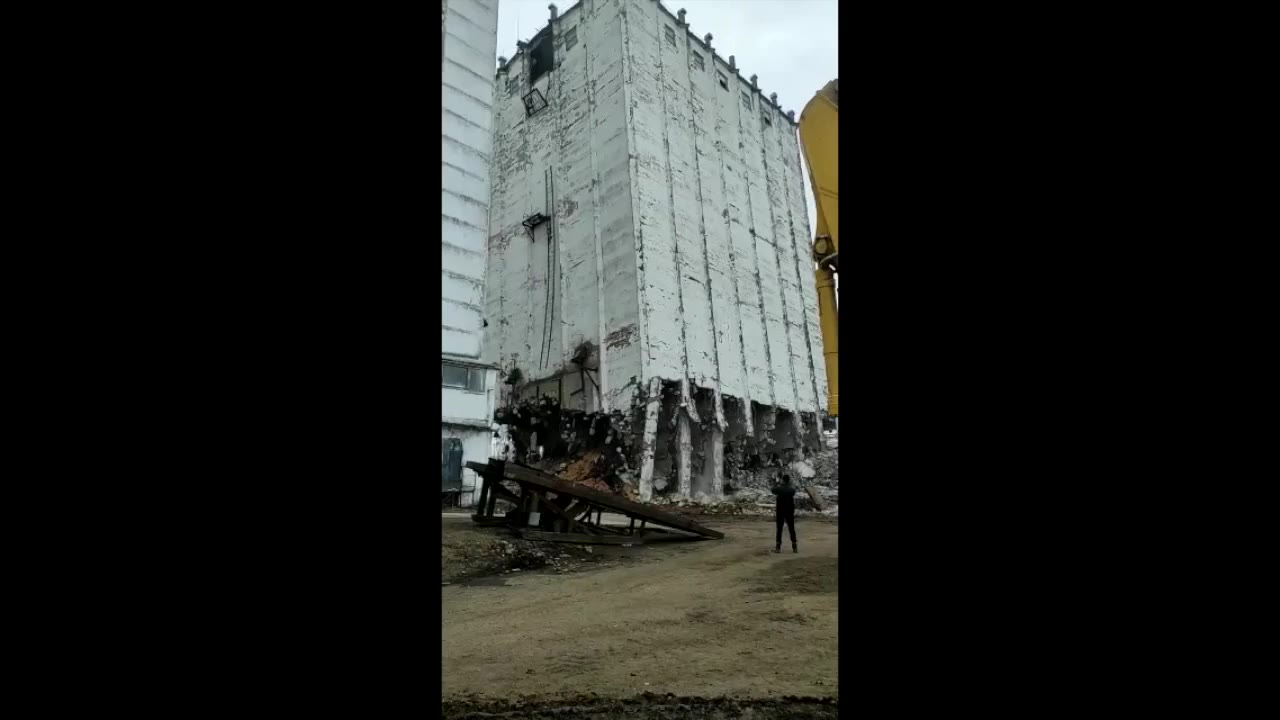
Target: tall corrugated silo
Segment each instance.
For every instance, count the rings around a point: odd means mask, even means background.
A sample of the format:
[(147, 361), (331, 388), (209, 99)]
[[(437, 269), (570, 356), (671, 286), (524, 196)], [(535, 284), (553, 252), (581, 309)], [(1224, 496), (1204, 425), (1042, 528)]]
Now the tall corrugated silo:
[[(779, 454), (783, 460), (818, 448), (826, 387), (800, 152), (793, 119), (714, 48), (711, 34), (699, 39), (689, 32), (684, 10), (674, 16), (654, 0), (583, 0), (561, 14), (552, 6), (548, 24), (498, 68), (495, 103), (494, 156), (486, 298), (486, 358), (501, 368), (507, 383), (499, 400), (511, 420), (541, 413), (539, 445), (567, 448), (601, 442), (594, 432), (607, 425), (606, 463), (620, 463), (646, 502), (658, 494), (719, 499), (737, 467)], [(543, 410), (528, 407), (538, 397)]]

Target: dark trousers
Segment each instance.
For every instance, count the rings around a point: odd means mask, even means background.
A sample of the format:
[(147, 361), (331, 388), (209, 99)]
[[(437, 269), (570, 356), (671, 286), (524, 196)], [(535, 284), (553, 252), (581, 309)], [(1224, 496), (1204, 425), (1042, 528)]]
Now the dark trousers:
[(782, 534), (784, 522), (788, 527), (792, 544), (796, 545), (796, 535), (794, 523), (795, 521), (794, 510), (789, 511), (780, 511), (776, 512), (776, 547), (781, 547), (782, 541)]

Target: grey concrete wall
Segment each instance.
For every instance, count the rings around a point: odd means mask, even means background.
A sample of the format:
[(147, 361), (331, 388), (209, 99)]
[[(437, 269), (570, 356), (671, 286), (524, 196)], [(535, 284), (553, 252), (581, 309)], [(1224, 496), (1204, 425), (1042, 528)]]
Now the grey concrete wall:
[(441, 309), (443, 353), (476, 359), (480, 356), (483, 336), (486, 248), (490, 195), (490, 157), (492, 150), (493, 60), (496, 50), (497, 22), (497, 0), (450, 0), (442, 4), (443, 25), (442, 96), (442, 305)]

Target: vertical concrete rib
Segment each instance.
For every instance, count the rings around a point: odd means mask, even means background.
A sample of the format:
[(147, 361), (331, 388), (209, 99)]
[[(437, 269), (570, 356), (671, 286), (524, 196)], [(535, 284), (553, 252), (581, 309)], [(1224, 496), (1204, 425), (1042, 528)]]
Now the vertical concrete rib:
[[(705, 291), (710, 319), (712, 342), (712, 364), (716, 371), (716, 376), (713, 387), (716, 393), (716, 405), (720, 405), (720, 391), (722, 383), (719, 377), (720, 365), (719, 341), (715, 305), (712, 293), (712, 276), (706, 226), (706, 205), (703, 186), (700, 154), (698, 150), (698, 129), (696, 123), (697, 110), (694, 98), (695, 90), (695, 78), (689, 62), (685, 62), (685, 70), (688, 75), (688, 100), (690, 112), (689, 130), (693, 140), (692, 144), (698, 208), (699, 234), (702, 242), (703, 264), (705, 276)], [(717, 422), (723, 430), (723, 410), (715, 412)], [(684, 35), (686, 57), (691, 48), (687, 31)]]
[[(583, 48), (586, 71), (586, 88), (588, 108), (588, 143), (590, 155), (591, 177), (592, 221), (595, 249), (596, 290), (597, 316), (598, 368), (597, 375), (599, 379), (600, 410), (607, 413), (610, 409), (607, 358), (604, 345), (606, 320), (604, 302), (604, 257), (601, 226), (600, 187), (603, 181), (600, 171), (596, 143), (593, 138), (596, 128), (596, 95), (597, 91), (592, 50), (594, 46), (586, 35), (586, 19), (581, 23), (584, 28)], [(586, 13), (586, 5), (581, 12)]]
[[(658, 12), (655, 16), (655, 35), (658, 39), (657, 66), (658, 71), (656, 89), (661, 98), (661, 121), (665, 167), (665, 175), (669, 205), (670, 232), (672, 249), (674, 260), (673, 266), (681, 343), (679, 352), (683, 370), (683, 378), (689, 378), (688, 337), (683, 294), (683, 284), (675, 205), (675, 193), (669, 132), (670, 111), (667, 104), (667, 94), (665, 86), (665, 63), (663, 59), (662, 38), (662, 13)], [(634, 193), (639, 188), (633, 188)]]
[(783, 161), (781, 170), (784, 176), (786, 219), (788, 231), (792, 245), (795, 249), (793, 267), (801, 297), (802, 328), (809, 373), (808, 381), (813, 387), (816, 410), (825, 408), (825, 394), (820, 388), (817, 365), (822, 362), (822, 348), (814, 345), (811, 329), (816, 323), (817, 305), (810, 306), (805, 289), (815, 283), (812, 260), (806, 243), (802, 246), (798, 240), (803, 237), (807, 240), (807, 232), (801, 232), (794, 214), (797, 191), (803, 201), (803, 189), (796, 186), (797, 180), (803, 182), (804, 178), (799, 178), (788, 158), (789, 147), (786, 138), (795, 136), (796, 129), (787, 121), (785, 134), (779, 132), (779, 148)]
[[(775, 264), (779, 283), (779, 291), (782, 301), (781, 305), (783, 329), (783, 336), (786, 343), (788, 369), (793, 368), (795, 354), (792, 348), (790, 326), (787, 307), (787, 290), (784, 279), (782, 255), (783, 239), (778, 232), (780, 224), (774, 207), (777, 203), (769, 192), (769, 185), (776, 187), (779, 176), (774, 176), (773, 172), (780, 172), (781, 168), (771, 169), (768, 157), (769, 133), (760, 117), (755, 117), (755, 123), (760, 130), (761, 144), (761, 159), (765, 175), (766, 193), (769, 197), (768, 209), (771, 235), (773, 239)], [(801, 398), (795, 377), (795, 372), (791, 370), (788, 374), (791, 384), (792, 396), (796, 405), (793, 409), (797, 411), (801, 410)], [(764, 106), (764, 98), (757, 95), (754, 100)], [(771, 105), (766, 109), (762, 107), (760, 111), (770, 113), (774, 110)]]
[[(746, 357), (746, 345), (741, 308), (742, 301), (739, 290), (739, 271), (732, 238), (732, 221), (729, 208), (730, 202), (725, 170), (725, 150), (722, 137), (717, 137), (715, 143), (719, 174), (721, 197), (724, 203), (723, 216), (727, 241), (724, 250), (728, 259), (730, 273), (729, 277), (733, 292), (733, 314), (737, 324), (740, 353), (736, 359), (741, 365), (743, 381), (741, 399), (748, 408), (752, 400), (752, 393), (749, 379), (750, 375)], [(712, 107), (715, 114), (715, 127), (720, 127), (724, 119), (721, 115), (721, 103), (713, 96)], [(716, 67), (714, 54), (709, 53), (708, 61), (714, 72), (718, 72)], [(748, 425), (750, 425), (750, 417), (748, 413)]]
[(637, 327), (640, 340), (640, 378), (648, 377), (651, 363), (648, 357), (649, 339), (648, 317), (644, 310), (647, 305), (644, 253), (644, 240), (636, 210), (636, 193), (639, 186), (634, 119), (636, 112), (635, 101), (631, 87), (634, 80), (634, 60), (631, 53), (631, 39), (627, 13), (625, 9), (619, 13), (622, 47), (624, 107), (630, 181), (629, 191), (636, 250), (637, 286), (639, 305)]
[(813, 235), (808, 223), (807, 204), (803, 191), (804, 183), (808, 183), (802, 163), (797, 129), (793, 127), (782, 139), (785, 167), (788, 174), (788, 206), (790, 213), (796, 257), (797, 274), (801, 281), (800, 285), (802, 304), (806, 309), (806, 322), (805, 331), (810, 351), (809, 367), (815, 388), (817, 409), (827, 410), (827, 381), (818, 310), (815, 273), (815, 263), (812, 258)]
[[(752, 241), (754, 281), (757, 298), (757, 306), (761, 319), (761, 325), (764, 336), (764, 349), (768, 371), (767, 375), (771, 404), (776, 402), (777, 394), (775, 387), (774, 365), (769, 340), (768, 320), (765, 308), (758, 246), (759, 239), (757, 233), (753, 204), (751, 197), (749, 174), (746, 170), (746, 158), (744, 152), (743, 157), (744, 180), (746, 187), (747, 216), (750, 222), (749, 230)], [(732, 98), (737, 111), (739, 135), (740, 139), (745, 133), (742, 120), (742, 106), (737, 95)], [(741, 82), (734, 82), (734, 91), (741, 94)], [(735, 81), (740, 79), (735, 77)]]

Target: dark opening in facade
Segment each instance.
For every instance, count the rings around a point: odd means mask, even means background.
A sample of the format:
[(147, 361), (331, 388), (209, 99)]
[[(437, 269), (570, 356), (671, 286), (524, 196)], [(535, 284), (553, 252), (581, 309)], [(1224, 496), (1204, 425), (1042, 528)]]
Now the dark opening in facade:
[(719, 84), (721, 88), (727, 91), (728, 89), (728, 84), (727, 79), (725, 75), (721, 73), (717, 73)]
[(530, 84), (536, 82), (538, 78), (550, 71), (554, 65), (554, 49), (551, 36), (550, 27), (531, 41), (529, 48), (530, 68)]

